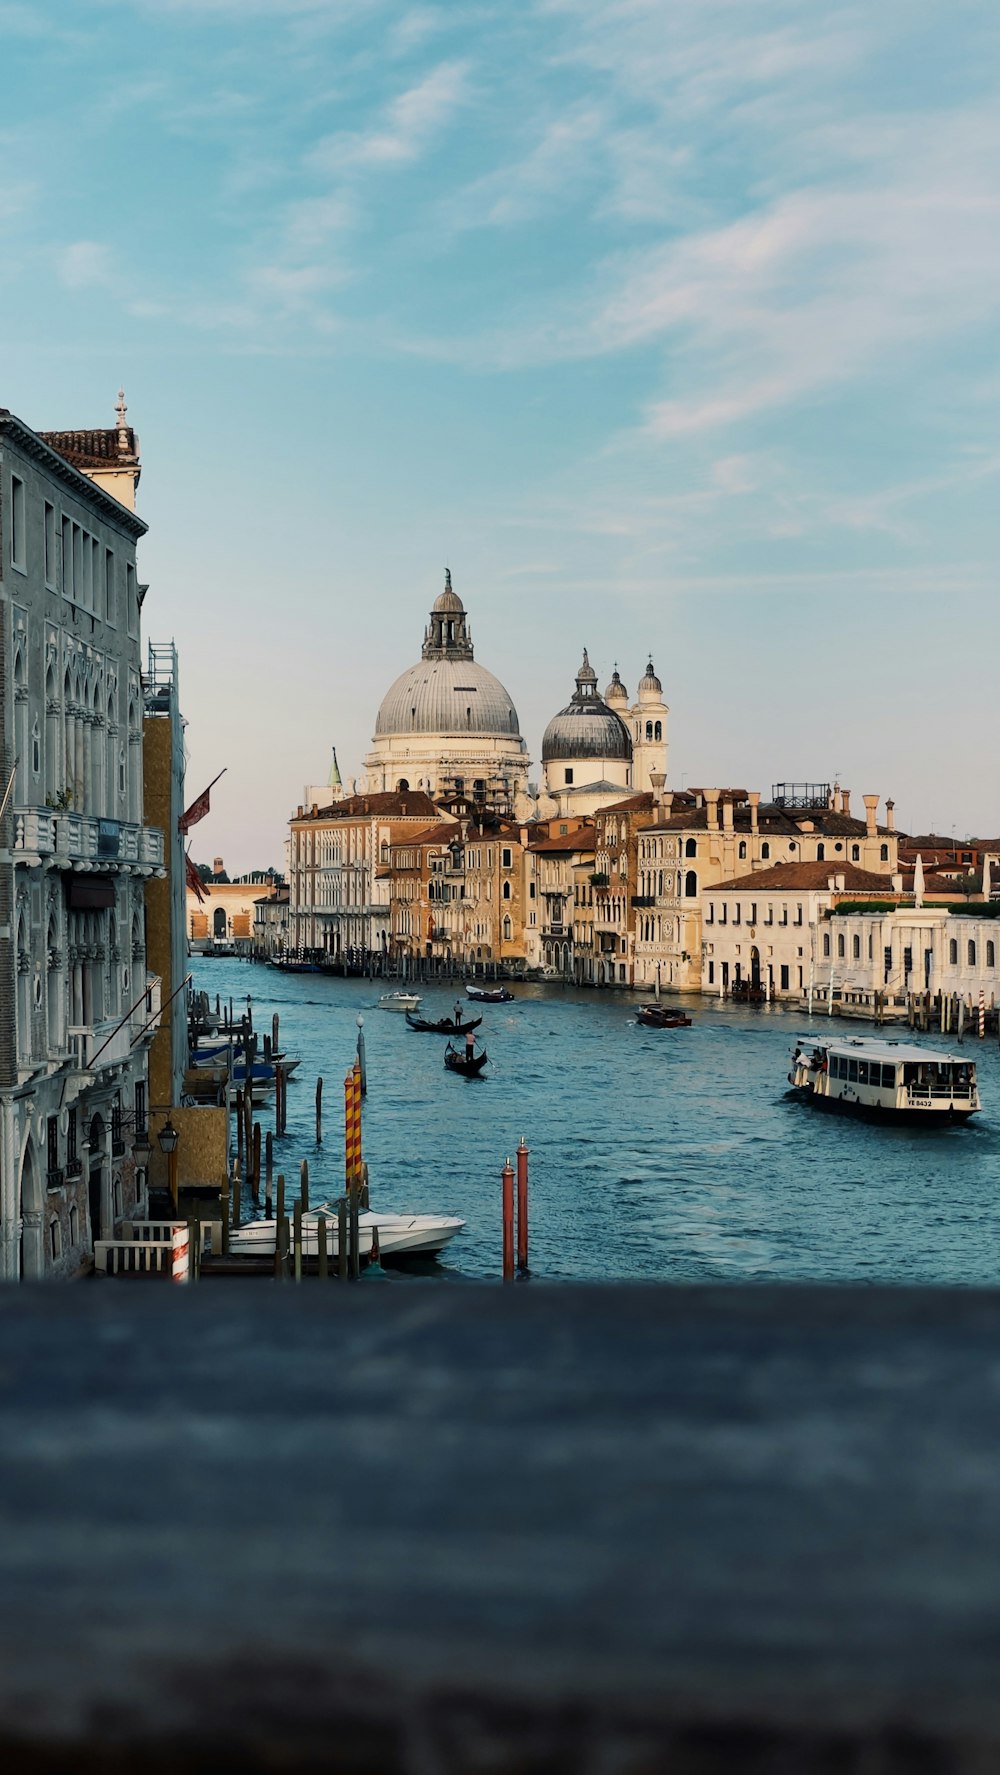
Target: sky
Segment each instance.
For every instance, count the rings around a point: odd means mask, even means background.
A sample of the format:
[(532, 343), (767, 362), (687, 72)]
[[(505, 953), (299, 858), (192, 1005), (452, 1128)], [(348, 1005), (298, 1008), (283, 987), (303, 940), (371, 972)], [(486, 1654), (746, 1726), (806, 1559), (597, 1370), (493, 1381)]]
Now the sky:
[(0, 0), (0, 401), (37, 429), (112, 425), (119, 384), (141, 441), (146, 637), (178, 643), (191, 798), (226, 766), (192, 850), (238, 871), (281, 864), (286, 824), (307, 783), (324, 782), (334, 744), (345, 780), (360, 775), (382, 694), (418, 655), (427, 614), (450, 566), (481, 660), (510, 690), (537, 776), (543, 725), (568, 699), (584, 645), (605, 685), (616, 662), (631, 694), (651, 653), (671, 710), (669, 786), (825, 781), (894, 798), (903, 828), (1000, 834), (997, 727), (1000, 331), (1000, 13), (994, 0), (509, 0), (441, 5), (342, 0)]

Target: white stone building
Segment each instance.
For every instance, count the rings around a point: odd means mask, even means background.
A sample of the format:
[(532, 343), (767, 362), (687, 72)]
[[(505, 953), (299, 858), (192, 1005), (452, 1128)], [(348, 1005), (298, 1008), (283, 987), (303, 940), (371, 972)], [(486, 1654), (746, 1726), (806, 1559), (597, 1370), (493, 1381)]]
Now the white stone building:
[(445, 588), (432, 607), (419, 662), (402, 673), (389, 688), (378, 711), (372, 747), (365, 761), (368, 793), (421, 791), (466, 813), (492, 812), (519, 817), (528, 811), (527, 778), (529, 762), (513, 702), (501, 682), (474, 658), (473, 644), (464, 607), (447, 572)]
[(889, 879), (845, 862), (837, 871), (825, 862), (785, 863), (706, 888), (702, 897), (701, 988), (708, 993), (762, 996), (771, 999), (817, 1000), (826, 995), (832, 974), (831, 949), (837, 949), (829, 914), (842, 902), (882, 902), (900, 886), (900, 878)]
[(570, 702), (553, 717), (546, 728), (542, 743), (543, 789), (538, 811), (545, 816), (589, 816), (631, 790), (648, 791), (655, 776), (662, 784), (667, 770), (667, 708), (651, 660), (640, 684), (636, 703), (630, 709), (627, 691), (616, 669), (603, 697), (598, 693), (597, 678), (585, 648)]
[(0, 410), (0, 681), (2, 693), (0, 859), (0, 1274), (7, 1279), (73, 1272), (122, 1216), (133, 1211), (143, 1185), (130, 1158), (132, 1135), (146, 1124), (147, 1051), (155, 1025), (160, 996), (146, 969), (143, 880), (162, 869), (162, 834), (143, 827), (143, 705), (139, 629), (143, 590), (137, 578), (136, 544), (147, 528), (132, 509), (139, 472), (137, 445), (120, 396), (117, 427), (108, 431), (37, 434), (6, 410)]

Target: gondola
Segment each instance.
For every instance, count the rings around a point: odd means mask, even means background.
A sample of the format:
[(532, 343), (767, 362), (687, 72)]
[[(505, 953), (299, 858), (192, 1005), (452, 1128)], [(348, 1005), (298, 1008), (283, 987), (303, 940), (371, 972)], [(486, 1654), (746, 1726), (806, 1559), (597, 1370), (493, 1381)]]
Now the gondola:
[(471, 985), (467, 985), (465, 989), (467, 997), (477, 1003), (501, 1003), (513, 1001), (514, 996), (504, 985), (491, 989), (482, 988)]
[(434, 1021), (423, 1018), (411, 1012), (406, 1012), (407, 1025), (414, 1031), (450, 1035), (463, 1035), (478, 1028), (483, 1021), (481, 1016), (465, 1021), (447, 1017)]
[(644, 1027), (657, 1028), (691, 1027), (691, 1018), (679, 1010), (654, 1004), (641, 1007), (636, 1013), (636, 1022)]
[(449, 1043), (444, 1056), (444, 1066), (449, 1070), (467, 1077), (475, 1077), (481, 1074), (489, 1058), (485, 1051), (467, 1057), (466, 1054), (456, 1049)]

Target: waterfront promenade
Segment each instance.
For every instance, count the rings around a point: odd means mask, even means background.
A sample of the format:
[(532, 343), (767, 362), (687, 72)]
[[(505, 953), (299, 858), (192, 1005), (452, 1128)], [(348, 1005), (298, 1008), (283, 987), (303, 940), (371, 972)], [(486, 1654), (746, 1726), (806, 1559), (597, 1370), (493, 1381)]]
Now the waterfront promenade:
[[(1000, 1056), (995, 1039), (967, 1039), (963, 1049), (980, 1067), (984, 1111), (965, 1129), (890, 1128), (822, 1115), (787, 1096), (790, 1049), (807, 1020), (785, 1009), (686, 999), (694, 1026), (680, 1031), (641, 1030), (630, 1021), (641, 998), (625, 993), (516, 985), (513, 1005), (486, 1007), (480, 1032), (493, 1062), (482, 1084), (448, 1077), (442, 1065), (443, 1039), (410, 1033), (403, 1018), (373, 1008), (386, 983), (291, 974), (231, 960), (194, 960), (195, 985), (238, 1005), (253, 994), (258, 1030), (269, 1030), (272, 1009), (280, 1012), (282, 1043), (303, 1059), (288, 1092), (288, 1136), (276, 1145), (275, 1165), (293, 1179), (307, 1156), (314, 1203), (342, 1188), (341, 1083), (364, 1015), (369, 1077), (364, 1136), (374, 1198), (382, 1208), (461, 1214), (468, 1226), (438, 1267), (441, 1276), (496, 1277), (500, 1266), (500, 1167), (523, 1133), (531, 1149), (531, 1267), (539, 1278), (698, 1281), (876, 1280), (990, 1284), (1000, 1279)], [(314, 1089), (317, 1073), (325, 1077), (325, 1142), (314, 1146)], [(422, 988), (425, 1006), (448, 1011), (459, 988)], [(941, 1046), (933, 1033), (917, 1040)]]

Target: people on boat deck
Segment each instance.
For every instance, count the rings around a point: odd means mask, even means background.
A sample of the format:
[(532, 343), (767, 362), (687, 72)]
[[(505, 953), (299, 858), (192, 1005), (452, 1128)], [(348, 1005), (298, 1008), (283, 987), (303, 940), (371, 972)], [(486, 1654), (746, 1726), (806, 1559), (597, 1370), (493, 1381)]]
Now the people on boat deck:
[(474, 1056), (475, 1036), (473, 1030), (467, 1030), (465, 1038), (465, 1048), (467, 1060), (472, 1060)]

